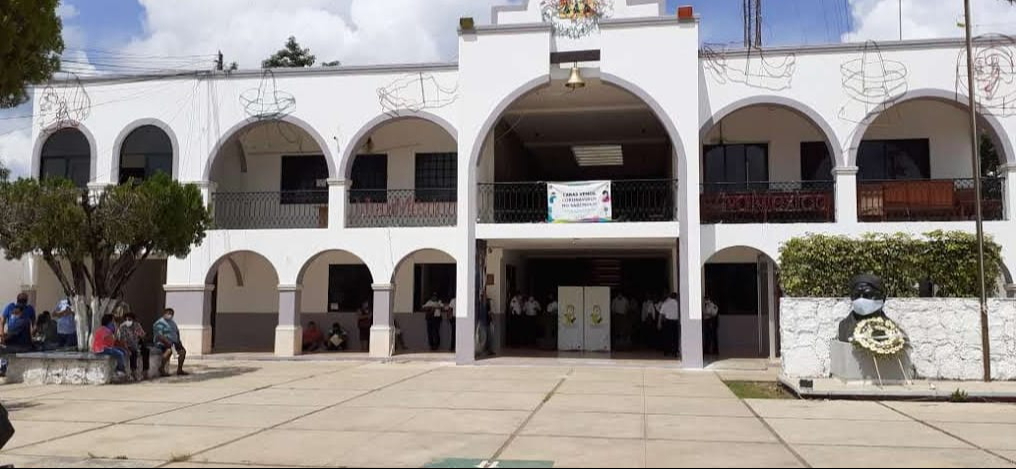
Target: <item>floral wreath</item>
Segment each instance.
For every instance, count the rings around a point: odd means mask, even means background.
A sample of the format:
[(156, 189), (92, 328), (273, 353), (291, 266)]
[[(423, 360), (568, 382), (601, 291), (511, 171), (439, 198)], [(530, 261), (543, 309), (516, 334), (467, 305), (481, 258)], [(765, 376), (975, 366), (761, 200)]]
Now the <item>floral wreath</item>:
[(543, 21), (551, 23), (556, 34), (574, 39), (578, 39), (597, 29), (601, 19), (610, 17), (613, 13), (613, 0), (542, 0)]
[(892, 357), (903, 351), (907, 344), (906, 336), (895, 322), (887, 318), (881, 317), (875, 317), (858, 322), (850, 341), (857, 347), (879, 357)]

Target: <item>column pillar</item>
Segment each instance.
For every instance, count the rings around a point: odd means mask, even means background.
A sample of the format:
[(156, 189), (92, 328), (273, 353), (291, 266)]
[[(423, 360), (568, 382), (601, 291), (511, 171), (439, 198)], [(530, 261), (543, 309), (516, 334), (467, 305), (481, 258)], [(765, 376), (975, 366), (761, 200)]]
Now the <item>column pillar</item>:
[(374, 358), (390, 358), (392, 354), (392, 344), (395, 339), (393, 327), (392, 294), (395, 286), (391, 284), (373, 284), (373, 324), (370, 330), (369, 357)]
[(275, 355), (281, 357), (291, 357), (300, 355), (302, 351), (302, 328), (300, 320), (301, 299), (302, 287), (298, 285), (279, 285), (278, 290), (279, 300), (278, 323), (275, 333)]
[(848, 167), (838, 167), (833, 170), (835, 182), (835, 200), (836, 222), (842, 224), (854, 224), (858, 222), (857, 176), (858, 172), (858, 167), (854, 166)]
[(166, 293), (166, 308), (173, 309), (175, 313), (175, 321), (179, 327), (181, 342), (191, 356), (200, 356), (212, 354), (211, 302), (214, 291), (214, 285), (165, 285), (164, 289)]
[(476, 314), (479, 297), (477, 290), (485, 285), (485, 279), (479, 279), (481, 275), (485, 277), (485, 273), (481, 273), (477, 271), (478, 260), (477, 256), (486, 256), (486, 246), (484, 242), (482, 250), (476, 248), (474, 243), (473, 255), (468, 257), (463, 256), (457, 260), (457, 276), (460, 280), (463, 276), (458, 274), (459, 271), (464, 271), (466, 276), (473, 280), (465, 290), (457, 285), (457, 290), (455, 314), (456, 328), (455, 346), (456, 364), (469, 364), (476, 361)]
[(327, 180), (328, 190), (327, 228), (331, 230), (339, 230), (346, 226), (347, 189), (346, 180), (342, 179), (331, 179)]
[(678, 241), (678, 271), (676, 277), (679, 281), (681, 316), (680, 321), (682, 366), (686, 368), (704, 368), (702, 325), (702, 292), (703, 286), (702, 271), (700, 200), (699, 172), (700, 154), (696, 143), (688, 155), (694, 155), (682, 159), (684, 169), (679, 186), (679, 209), (680, 237)]
[(1005, 185), (1005, 202), (1004, 213), (1007, 220), (1016, 220), (1016, 163), (1011, 163), (1004, 165)]

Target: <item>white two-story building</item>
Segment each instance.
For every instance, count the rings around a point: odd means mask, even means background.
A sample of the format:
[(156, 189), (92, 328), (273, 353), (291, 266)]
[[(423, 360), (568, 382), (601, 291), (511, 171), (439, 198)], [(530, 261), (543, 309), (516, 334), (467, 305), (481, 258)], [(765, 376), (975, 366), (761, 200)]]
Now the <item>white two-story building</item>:
[[(475, 334), (480, 296), (490, 297), (497, 345), (504, 355), (539, 347), (540, 328), (507, 317), (509, 297), (517, 291), (545, 300), (562, 285), (596, 285), (639, 299), (680, 292), (682, 362), (689, 367), (703, 367), (702, 297), (707, 294), (720, 306), (719, 355), (767, 357), (777, 353), (778, 255), (782, 242), (808, 233), (925, 232), (935, 229), (974, 230), (974, 192), (964, 48), (961, 41), (946, 40), (751, 49), (700, 47), (700, 20), (687, 10), (667, 16), (663, 0), (613, 0), (611, 9), (567, 17), (544, 2), (532, 0), (519, 7), (494, 9), (492, 17), (460, 22), (458, 60), (452, 63), (192, 73), (61, 81), (35, 90), (33, 177), (64, 176), (95, 190), (162, 171), (201, 188), (214, 217), (214, 228), (187, 258), (146, 261), (125, 298), (148, 323), (165, 307), (174, 307), (186, 347), (193, 355), (255, 350), (287, 356), (301, 353), (301, 327), (342, 323), (357, 349), (356, 309), (367, 301), (375, 313), (369, 339), (371, 356), (387, 357), (397, 324), (409, 351), (427, 349), (423, 304), (433, 294), (456, 301), (457, 362), (476, 360)], [(986, 232), (1002, 245), (1006, 267), (1016, 265), (1016, 152), (1015, 42), (1000, 36), (977, 40), (979, 127), (998, 160), (987, 162), (982, 194)], [(607, 223), (548, 223), (548, 183), (609, 181), (612, 213)], [(27, 262), (24, 278), (42, 309), (57, 302), (60, 287), (42, 263)], [(636, 328), (627, 329), (631, 351), (648, 342)], [(585, 86), (565, 86), (577, 77)]]

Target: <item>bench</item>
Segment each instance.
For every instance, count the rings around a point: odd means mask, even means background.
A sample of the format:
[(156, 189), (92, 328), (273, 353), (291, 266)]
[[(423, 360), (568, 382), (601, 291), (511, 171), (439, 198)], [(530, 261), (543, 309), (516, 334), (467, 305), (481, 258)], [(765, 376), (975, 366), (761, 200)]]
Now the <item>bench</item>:
[(90, 353), (74, 352), (31, 352), (7, 355), (9, 362), (7, 376), (7, 383), (23, 383), (33, 385), (102, 385), (114, 382), (116, 363), (112, 357), (101, 356)]

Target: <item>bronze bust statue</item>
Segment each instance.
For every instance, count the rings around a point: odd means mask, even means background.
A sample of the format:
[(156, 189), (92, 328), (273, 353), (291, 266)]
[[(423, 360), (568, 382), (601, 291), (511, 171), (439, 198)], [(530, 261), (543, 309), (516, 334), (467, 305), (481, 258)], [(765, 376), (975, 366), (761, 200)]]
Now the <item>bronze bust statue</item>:
[(856, 276), (851, 283), (851, 291), (852, 309), (850, 314), (839, 323), (838, 341), (849, 342), (858, 323), (866, 319), (877, 317), (886, 317), (883, 309), (886, 298), (884, 283), (879, 277), (868, 274)]

